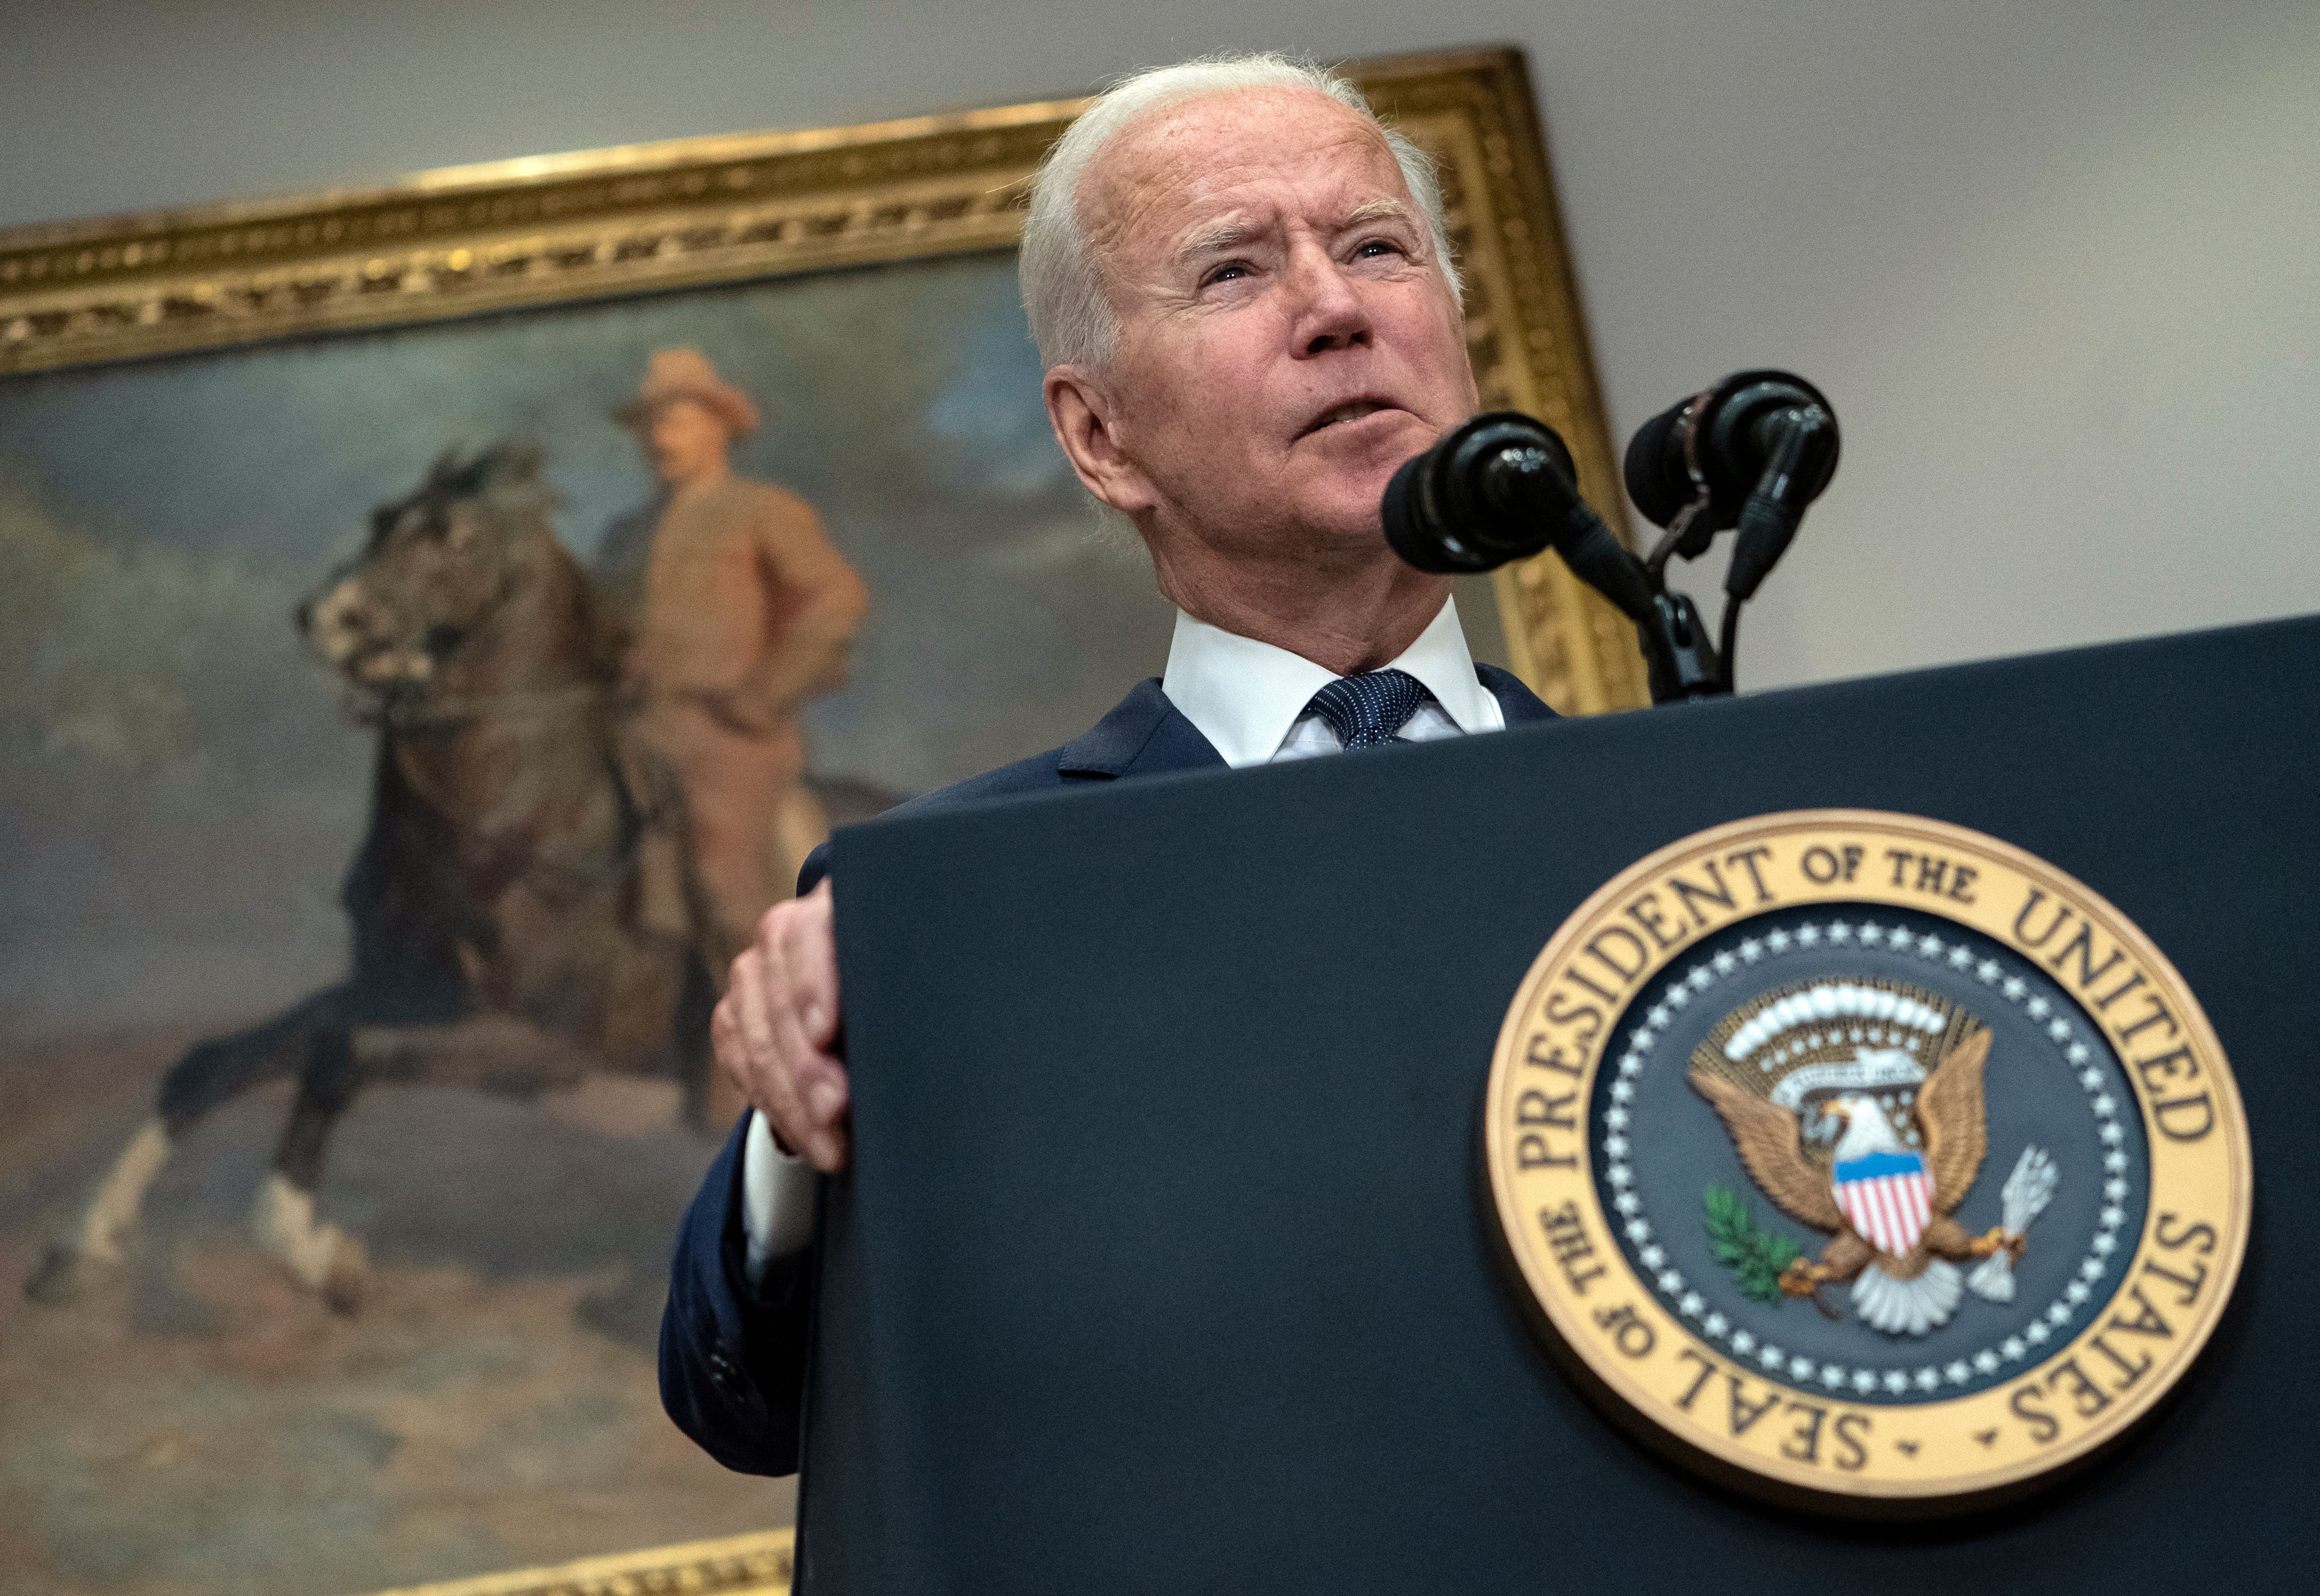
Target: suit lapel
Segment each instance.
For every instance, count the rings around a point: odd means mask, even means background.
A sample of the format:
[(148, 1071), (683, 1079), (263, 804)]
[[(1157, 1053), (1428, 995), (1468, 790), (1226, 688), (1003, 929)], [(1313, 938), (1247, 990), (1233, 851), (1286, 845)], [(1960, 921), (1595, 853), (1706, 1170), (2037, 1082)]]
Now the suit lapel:
[(1057, 770), (1065, 779), (1106, 779), (1225, 766), (1223, 759), (1192, 723), (1165, 696), (1156, 677), (1143, 681), (1092, 729), (1058, 750)]
[(1538, 698), (1513, 674), (1498, 667), (1477, 663), (1476, 674), (1482, 684), (1499, 701), (1506, 724), (1509, 727), (1559, 718), (1555, 712)]

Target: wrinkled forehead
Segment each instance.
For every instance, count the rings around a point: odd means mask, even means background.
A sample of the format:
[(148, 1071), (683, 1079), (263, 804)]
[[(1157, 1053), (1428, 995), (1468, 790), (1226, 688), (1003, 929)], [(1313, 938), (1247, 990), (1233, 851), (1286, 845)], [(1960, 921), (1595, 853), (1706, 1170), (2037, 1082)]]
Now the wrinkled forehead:
[(1415, 207), (1394, 156), (1374, 122), (1322, 92), (1299, 86), (1215, 92), (1154, 108), (1104, 145), (1083, 174), (1077, 196), (1083, 229), (1100, 261), (1121, 267), (1164, 261), (1186, 237), (1218, 222), (1286, 204), (1348, 213), (1385, 201)]

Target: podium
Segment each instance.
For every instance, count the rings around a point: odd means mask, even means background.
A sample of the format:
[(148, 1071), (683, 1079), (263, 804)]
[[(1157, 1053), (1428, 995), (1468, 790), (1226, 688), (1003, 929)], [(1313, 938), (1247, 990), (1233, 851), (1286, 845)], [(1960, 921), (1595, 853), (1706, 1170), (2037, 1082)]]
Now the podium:
[[(2309, 1589), (2308, 1508), (2320, 1448), (2313, 1358), (2320, 1176), (2320, 619), (2307, 619), (1642, 712), (1283, 766), (1150, 780), (846, 830), (835, 847), (857, 1157), (823, 1201), (798, 1567), (802, 1592), (1281, 1591)], [(2179, 968), (2221, 1037), (2252, 1126), (2258, 1186), (2246, 1265), (2221, 1328), (2165, 1406), (2114, 1450), (2051, 1490), (1963, 1519), (1893, 1526), (1759, 1505), (1672, 1465), (1615, 1425), (1547, 1350), (1507, 1263), (1482, 1164), (1482, 1098), (1500, 1025), (1533, 958), (1590, 894), (1653, 849), (1723, 821), (1825, 806), (1899, 812), (1988, 832), (2051, 862), (2122, 909)]]

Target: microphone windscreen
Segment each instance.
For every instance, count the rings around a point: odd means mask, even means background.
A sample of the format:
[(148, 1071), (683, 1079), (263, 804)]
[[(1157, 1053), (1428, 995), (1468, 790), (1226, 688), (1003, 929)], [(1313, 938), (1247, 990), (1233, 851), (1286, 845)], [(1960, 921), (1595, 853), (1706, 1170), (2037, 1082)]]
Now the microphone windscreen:
[(1464, 542), (1427, 512), (1425, 474), (1433, 463), (1435, 450), (1429, 449), (1404, 462), (1391, 479), (1381, 502), (1382, 523), (1386, 540), (1404, 562), (1419, 570), (1436, 574), (1452, 575), (1489, 570), (1492, 565), (1480, 561)]
[(1694, 488), (1684, 465), (1676, 427), (1690, 399), (1686, 399), (1646, 422), (1631, 440), (1624, 461), (1624, 476), (1629, 497), (1649, 521), (1664, 528), (1694, 496)]

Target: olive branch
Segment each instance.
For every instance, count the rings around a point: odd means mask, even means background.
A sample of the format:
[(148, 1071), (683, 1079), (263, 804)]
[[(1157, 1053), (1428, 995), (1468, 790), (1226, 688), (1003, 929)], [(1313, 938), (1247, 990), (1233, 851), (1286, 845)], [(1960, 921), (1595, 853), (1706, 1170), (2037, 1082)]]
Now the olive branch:
[(1716, 1260), (1734, 1273), (1738, 1288), (1745, 1297), (1778, 1307), (1786, 1299), (1779, 1281), (1783, 1270), (1800, 1255), (1800, 1247), (1788, 1238), (1757, 1229), (1751, 1219), (1747, 1201), (1737, 1192), (1711, 1183), (1703, 1192), (1707, 1231)]

